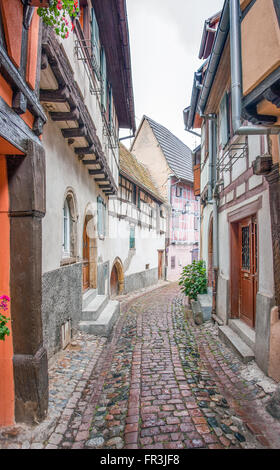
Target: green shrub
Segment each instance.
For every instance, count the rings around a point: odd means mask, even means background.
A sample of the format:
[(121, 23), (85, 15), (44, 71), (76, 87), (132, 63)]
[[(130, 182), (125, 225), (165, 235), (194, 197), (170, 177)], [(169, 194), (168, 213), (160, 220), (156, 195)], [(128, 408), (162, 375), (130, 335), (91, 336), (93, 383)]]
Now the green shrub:
[(184, 267), (179, 281), (179, 285), (182, 286), (181, 289), (189, 299), (197, 300), (198, 294), (202, 294), (207, 293), (207, 284), (206, 267), (205, 262), (201, 260), (199, 261), (194, 260), (191, 264)]

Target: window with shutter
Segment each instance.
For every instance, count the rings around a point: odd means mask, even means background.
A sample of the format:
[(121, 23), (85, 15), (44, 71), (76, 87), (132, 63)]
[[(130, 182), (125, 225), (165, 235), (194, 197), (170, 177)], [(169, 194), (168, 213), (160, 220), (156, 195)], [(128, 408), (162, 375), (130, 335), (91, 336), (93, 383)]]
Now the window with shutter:
[(134, 249), (135, 247), (135, 227), (130, 227), (130, 238), (129, 245), (130, 249)]
[(99, 33), (99, 29), (94, 10), (92, 7), (92, 58), (94, 71), (95, 71), (98, 77), (99, 77), (100, 73), (100, 44)]
[(98, 235), (101, 237), (105, 237), (106, 231), (106, 206), (103, 200), (100, 196), (98, 196), (97, 201), (97, 221)]
[(112, 87), (113, 86), (109, 85), (109, 127), (111, 135), (113, 132), (113, 127), (114, 129), (113, 122), (113, 98)]
[(101, 51), (101, 84), (102, 86), (101, 103), (104, 111), (106, 111), (107, 107), (107, 73), (106, 60), (106, 56), (104, 48), (102, 46)]
[(228, 97), (227, 93), (225, 93), (220, 106), (220, 133), (221, 143), (224, 148), (228, 142), (229, 138), (229, 130), (228, 109)]
[(176, 257), (175, 256), (171, 256), (171, 269), (175, 269), (176, 263)]

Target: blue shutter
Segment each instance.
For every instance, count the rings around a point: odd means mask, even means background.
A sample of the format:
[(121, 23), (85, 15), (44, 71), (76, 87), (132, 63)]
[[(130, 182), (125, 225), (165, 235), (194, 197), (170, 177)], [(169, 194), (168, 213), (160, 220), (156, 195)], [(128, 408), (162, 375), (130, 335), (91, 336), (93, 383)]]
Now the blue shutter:
[(98, 24), (96, 18), (94, 9), (92, 7), (92, 47), (93, 63), (93, 67), (96, 73), (99, 75), (100, 71), (100, 48), (99, 33), (99, 29)]
[(101, 103), (103, 107), (103, 108), (106, 112), (107, 106), (107, 77), (106, 58), (105, 51), (103, 47), (102, 46), (101, 53), (101, 78), (102, 86)]

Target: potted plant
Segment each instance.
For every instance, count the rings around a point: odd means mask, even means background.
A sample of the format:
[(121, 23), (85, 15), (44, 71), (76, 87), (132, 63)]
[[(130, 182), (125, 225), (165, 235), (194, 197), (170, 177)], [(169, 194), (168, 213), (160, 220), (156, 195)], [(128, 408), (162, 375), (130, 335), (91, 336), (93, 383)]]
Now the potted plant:
[[(74, 28), (73, 20), (79, 13), (79, 4), (78, 0), (49, 0), (48, 5), (50, 6), (46, 7), (40, 6), (37, 10), (38, 15), (40, 16), (45, 24), (53, 28), (57, 35), (64, 39), (68, 37), (70, 32), (70, 27), (72, 31)], [(33, 3), (37, 3), (40, 1), (37, 0)]]
[(9, 320), (11, 320), (1, 313), (1, 309), (3, 313), (4, 312), (7, 311), (8, 307), (7, 304), (10, 300), (10, 298), (8, 296), (4, 295), (0, 297), (0, 340), (4, 341), (5, 340), (5, 336), (9, 336), (10, 335), (10, 331), (8, 327), (6, 326), (8, 322)]
[(203, 294), (207, 293), (207, 281), (205, 261), (201, 260), (198, 261), (194, 260), (191, 264), (184, 267), (179, 281), (179, 285), (181, 286), (181, 289), (190, 300), (196, 301), (198, 294)]

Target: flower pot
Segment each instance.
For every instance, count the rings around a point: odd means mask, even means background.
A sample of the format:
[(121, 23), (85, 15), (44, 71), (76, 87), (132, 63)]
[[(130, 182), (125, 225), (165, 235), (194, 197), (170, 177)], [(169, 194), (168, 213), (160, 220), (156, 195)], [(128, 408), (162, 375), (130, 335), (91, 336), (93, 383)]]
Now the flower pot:
[(28, 5), (32, 7), (49, 7), (51, 2), (50, 0), (27, 0)]

